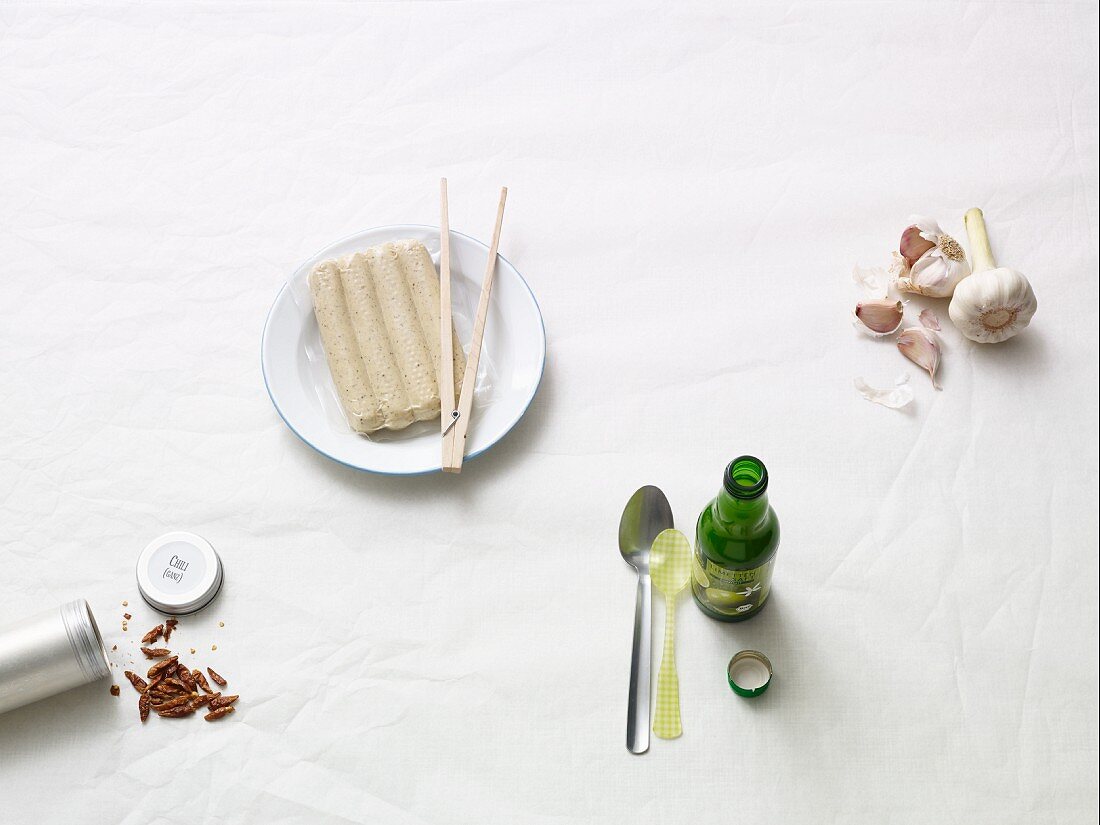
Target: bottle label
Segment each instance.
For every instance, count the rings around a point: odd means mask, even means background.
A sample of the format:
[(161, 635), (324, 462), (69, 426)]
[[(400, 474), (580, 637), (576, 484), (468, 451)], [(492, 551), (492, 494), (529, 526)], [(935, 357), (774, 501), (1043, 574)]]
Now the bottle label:
[(733, 616), (748, 614), (763, 605), (769, 593), (774, 557), (759, 567), (747, 569), (732, 569), (721, 566), (704, 556), (697, 545), (693, 557), (693, 573), (698, 594), (707, 605), (717, 612)]

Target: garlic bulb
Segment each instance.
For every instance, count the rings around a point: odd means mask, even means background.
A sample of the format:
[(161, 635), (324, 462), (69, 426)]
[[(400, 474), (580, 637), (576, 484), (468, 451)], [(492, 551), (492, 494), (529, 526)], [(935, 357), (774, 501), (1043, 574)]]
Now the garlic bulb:
[(945, 233), (933, 219), (913, 216), (911, 225), (903, 232), (895, 258), (894, 270), (896, 277), (896, 284), (899, 289), (932, 297), (950, 297), (958, 283), (971, 273), (963, 249), (955, 239)]
[(972, 207), (964, 218), (974, 261), (974, 273), (959, 283), (949, 306), (949, 316), (957, 328), (969, 339), (982, 343), (997, 343), (1012, 337), (1029, 325), (1037, 307), (1037, 301), (1031, 286), (1026, 277), (1017, 271), (1003, 267), (996, 267), (989, 242), (982, 211)]
[(904, 330), (898, 337), (897, 346), (903, 355), (928, 372), (932, 380), (933, 387), (938, 390), (942, 388), (936, 383), (936, 371), (938, 367), (940, 354), (940, 348), (934, 334), (930, 330), (920, 327), (912, 327)]
[(857, 303), (854, 313), (858, 328), (871, 335), (877, 337), (894, 333), (900, 328), (903, 318), (903, 305), (901, 301), (879, 300), (872, 300), (864, 302)]

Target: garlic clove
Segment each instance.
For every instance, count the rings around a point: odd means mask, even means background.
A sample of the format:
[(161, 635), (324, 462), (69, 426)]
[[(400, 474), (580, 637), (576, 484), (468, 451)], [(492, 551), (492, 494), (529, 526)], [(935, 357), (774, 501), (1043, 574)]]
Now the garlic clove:
[(915, 224), (904, 230), (899, 243), (899, 253), (911, 266), (924, 254), (935, 246), (934, 242), (924, 237), (921, 228)]
[[(971, 273), (962, 246), (952, 237), (944, 232), (937, 222), (928, 218), (912, 216), (912, 225), (903, 233), (902, 240), (908, 242), (898, 255), (902, 265), (894, 267), (895, 283), (899, 289), (932, 297), (950, 297), (959, 281)], [(916, 258), (912, 257), (917, 251), (921, 252)]]
[(965, 258), (957, 259), (945, 257), (939, 247), (933, 247), (912, 266), (908, 273), (904, 273), (898, 277), (895, 283), (899, 289), (931, 297), (950, 297), (959, 282), (971, 273)]
[(860, 327), (865, 331), (874, 336), (888, 335), (896, 332), (903, 322), (903, 305), (901, 301), (879, 300), (872, 300), (864, 302), (857, 303), (854, 313)]
[(926, 328), (937, 331), (941, 331), (941, 327), (936, 314), (930, 309), (926, 308), (920, 313), (919, 318), (920, 323)]
[(932, 331), (919, 327), (906, 328), (899, 336), (897, 343), (898, 349), (903, 355), (928, 372), (931, 378), (933, 387), (938, 390), (942, 388), (936, 383), (935, 374), (939, 364), (940, 356), (940, 348)]
[(870, 386), (861, 378), (857, 377), (854, 381), (855, 386), (864, 399), (891, 409), (901, 409), (907, 405), (913, 400), (914, 394), (912, 387), (908, 384), (909, 378), (908, 374), (903, 374), (898, 377), (893, 387), (881, 389)]

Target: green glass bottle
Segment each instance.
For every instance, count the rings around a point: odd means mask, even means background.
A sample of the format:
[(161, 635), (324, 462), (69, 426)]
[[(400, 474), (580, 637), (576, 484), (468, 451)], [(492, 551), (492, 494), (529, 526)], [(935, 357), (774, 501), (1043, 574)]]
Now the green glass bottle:
[(774, 562), (780, 539), (779, 521), (766, 496), (768, 481), (767, 470), (760, 460), (751, 456), (741, 456), (726, 467), (721, 490), (702, 512), (698, 519), (693, 563), (692, 592), (696, 603), (705, 614), (721, 621), (741, 621), (755, 616), (763, 607), (769, 595)]

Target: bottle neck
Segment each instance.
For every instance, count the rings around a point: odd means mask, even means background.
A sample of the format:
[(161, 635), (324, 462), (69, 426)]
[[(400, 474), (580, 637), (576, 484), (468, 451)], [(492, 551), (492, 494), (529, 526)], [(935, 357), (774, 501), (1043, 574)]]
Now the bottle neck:
[(723, 488), (718, 494), (714, 502), (715, 515), (720, 522), (736, 524), (756, 523), (766, 516), (769, 507), (767, 493), (762, 493), (752, 499), (743, 499), (732, 496)]

